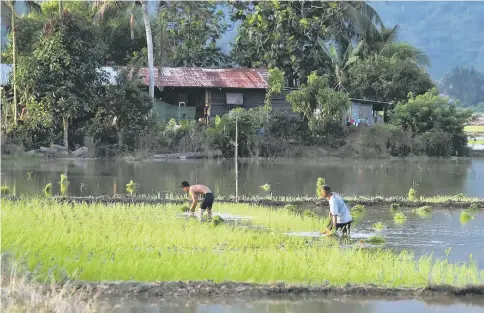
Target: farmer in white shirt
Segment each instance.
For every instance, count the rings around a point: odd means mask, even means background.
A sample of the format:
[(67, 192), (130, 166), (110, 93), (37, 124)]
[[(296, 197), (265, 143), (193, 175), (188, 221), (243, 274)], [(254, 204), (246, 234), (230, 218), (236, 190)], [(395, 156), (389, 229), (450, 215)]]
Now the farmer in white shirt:
[(328, 227), (332, 226), (328, 231), (332, 230), (336, 231), (341, 228), (343, 235), (350, 235), (350, 227), (353, 220), (349, 210), (342, 198), (339, 194), (332, 192), (330, 187), (326, 185), (321, 187), (322, 197), (327, 199), (329, 202), (330, 210), (329, 214), (330, 220)]

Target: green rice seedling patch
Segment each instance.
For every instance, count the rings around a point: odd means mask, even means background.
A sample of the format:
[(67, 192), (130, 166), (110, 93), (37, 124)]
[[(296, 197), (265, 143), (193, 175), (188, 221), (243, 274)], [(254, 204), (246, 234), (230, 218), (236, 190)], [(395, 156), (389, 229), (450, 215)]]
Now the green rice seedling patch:
[(266, 283), (281, 281), (288, 283), (321, 284), (327, 281), (332, 285), (342, 286), (346, 284), (371, 284), (396, 287), (421, 287), (431, 284), (449, 284), (458, 286), (482, 283), (484, 272), (472, 264), (451, 264), (446, 260), (434, 259), (430, 256), (415, 257), (412, 253), (406, 251), (399, 253), (384, 249), (341, 248), (331, 241), (321, 240), (308, 243), (307, 237), (289, 236), (278, 230), (287, 229), (289, 220), (296, 222), (296, 229), (310, 226), (306, 217), (289, 212), (272, 210), (261, 206), (239, 205), (219, 203), (224, 212), (230, 211), (245, 212), (269, 225), (282, 224), (271, 231), (262, 231), (221, 223), (215, 227), (210, 223), (201, 223), (195, 219), (179, 219), (179, 205), (61, 203), (50, 199), (23, 199), (17, 201), (2, 199), (2, 249), (28, 266), (34, 277), (44, 280), (52, 274), (56, 280), (75, 279), (89, 281), (171, 281), (203, 280)]

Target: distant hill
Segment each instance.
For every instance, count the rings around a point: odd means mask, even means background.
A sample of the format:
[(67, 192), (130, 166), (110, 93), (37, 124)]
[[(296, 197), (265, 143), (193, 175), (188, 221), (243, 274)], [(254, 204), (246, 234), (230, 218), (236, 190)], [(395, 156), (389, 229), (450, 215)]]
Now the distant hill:
[(426, 52), (431, 57), (432, 65), (429, 71), (434, 79), (440, 79), (455, 66), (461, 65), (468, 66), (473, 66), (480, 71), (484, 71), (484, 36), (482, 32), (484, 28), (484, 2), (456, 2), (452, 1), (412, 2), (388, 1), (384, 2), (369, 2), (377, 11), (387, 27), (400, 24), (400, 40), (408, 42)]

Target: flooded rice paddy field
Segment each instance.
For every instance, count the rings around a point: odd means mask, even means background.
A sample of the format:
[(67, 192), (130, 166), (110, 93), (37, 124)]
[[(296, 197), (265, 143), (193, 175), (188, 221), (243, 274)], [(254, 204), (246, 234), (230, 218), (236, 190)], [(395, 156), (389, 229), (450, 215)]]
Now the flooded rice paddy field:
[(296, 301), (278, 300), (250, 301), (228, 301), (224, 303), (205, 301), (165, 301), (161, 300), (155, 301), (127, 301), (123, 300), (113, 301), (107, 306), (105, 312), (124, 313), (240, 313), (295, 313), (299, 312), (312, 313), (331, 313), (335, 312), (354, 313), (385, 313), (389, 312), (396, 313), (452, 313), (456, 312), (471, 313), (481, 313), (484, 309), (484, 301), (480, 298), (469, 299), (465, 302), (456, 302), (445, 299), (435, 299), (431, 301), (411, 300), (395, 300), (391, 301), (385, 300), (367, 299), (352, 297), (345, 298), (309, 299)]
[[(318, 177), (325, 177), (326, 181), (335, 191), (348, 195), (381, 195), (386, 197), (406, 195), (411, 187), (415, 188), (419, 195), (427, 196), (464, 194), (469, 197), (484, 197), (484, 189), (481, 182), (484, 177), (484, 159), (466, 159), (457, 159), (340, 160), (327, 159), (307, 160), (265, 160), (243, 161), (239, 162), (239, 194), (247, 195), (302, 196), (315, 194), (315, 183)], [(143, 194), (155, 194), (169, 192), (181, 193), (178, 187), (181, 181), (186, 180), (192, 183), (200, 182), (211, 187), (216, 195), (226, 196), (235, 194), (235, 168), (233, 160), (197, 160), (141, 161), (133, 162), (106, 160), (80, 160), (50, 160), (46, 161), (10, 160), (2, 160), (1, 169), (1, 183), (10, 186), (11, 191), (16, 194), (40, 194), (47, 183), (53, 183), (54, 193), (59, 193), (59, 182), (61, 173), (67, 174), (69, 179), (68, 194), (75, 196), (102, 195), (112, 195), (125, 193), (125, 186), (131, 179), (138, 184), (137, 192)], [(271, 185), (270, 191), (265, 191), (258, 187), (265, 184)]]
[[(259, 185), (271, 184), (270, 193), (276, 196), (314, 195), (316, 178), (323, 177), (338, 192), (350, 195), (363, 195), (404, 196), (412, 186), (423, 196), (463, 194), (470, 197), (484, 197), (483, 179), (484, 175), (484, 159), (463, 159), (451, 160), (425, 159), (420, 160), (362, 161), (347, 160), (295, 161), (247, 161), (239, 163), (239, 193), (246, 195), (268, 195)], [(75, 196), (102, 195), (113, 195), (125, 193), (125, 186), (131, 179), (138, 184), (138, 192), (144, 194), (154, 194), (166, 192), (179, 192), (178, 187), (180, 180), (208, 184), (217, 195), (233, 195), (235, 188), (234, 161), (203, 160), (159, 162), (134, 162), (94, 160), (85, 160), (28, 162), (8, 160), (1, 163), (2, 185), (8, 185), (14, 195), (39, 195), (47, 183), (53, 183), (54, 193), (58, 193), (60, 173), (66, 173), (69, 179), (68, 194)], [(438, 209), (424, 216), (420, 216), (405, 208), (401, 209), (408, 218), (402, 223), (396, 223), (389, 208), (372, 206), (359, 216), (352, 227), (350, 244), (354, 245), (374, 236), (382, 236), (385, 241), (384, 246), (398, 250), (413, 250), (416, 256), (432, 254), (439, 258), (446, 258), (452, 262), (474, 262), (480, 269), (484, 269), (484, 215), (482, 211), (475, 214), (471, 220), (464, 222), (460, 220), (460, 211)], [(168, 300), (158, 297), (134, 301), (132, 297), (111, 299), (106, 305), (106, 312), (171, 312), (175, 313), (196, 312), (216, 313), (261, 312), (354, 312), (381, 313), (391, 311), (395, 313), (412, 311), (416, 313), (461, 311), (465, 313), (484, 312), (484, 301), (481, 297), (455, 301), (449, 298), (426, 300), (411, 299), (403, 300), (385, 298), (368, 299), (349, 297), (324, 297), (313, 299), (232, 301)], [(250, 216), (225, 212), (221, 206), (214, 213), (241, 227), (253, 227)], [(288, 236), (305, 236), (309, 240), (318, 239), (325, 225), (321, 225), (321, 229), (307, 232), (287, 232)], [(382, 222), (385, 226), (380, 232), (374, 229), (375, 222)], [(327, 214), (327, 207), (313, 209), (320, 214)]]

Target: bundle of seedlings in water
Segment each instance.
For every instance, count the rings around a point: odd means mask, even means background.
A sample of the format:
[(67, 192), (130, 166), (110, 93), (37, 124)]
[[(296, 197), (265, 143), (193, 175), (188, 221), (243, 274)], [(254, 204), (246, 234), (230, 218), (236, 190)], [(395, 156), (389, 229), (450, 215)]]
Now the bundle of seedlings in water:
[(408, 193), (408, 200), (412, 201), (416, 200), (416, 190), (414, 188), (410, 188), (410, 189)]
[(462, 223), (466, 223), (472, 219), (473, 219), (473, 214), (467, 210), (462, 210), (460, 214), (460, 220)]
[(214, 225), (214, 227), (219, 225), (225, 222), (225, 220), (219, 216), (217, 215), (215, 216), (211, 219), (211, 222), (210, 222), (213, 227)]
[(426, 205), (413, 210), (414, 212), (415, 213), (421, 216), (423, 216), (427, 215), (431, 213), (433, 209), (431, 206), (427, 205)]
[(48, 197), (52, 196), (52, 183), (48, 183), (44, 188), (44, 193), (46, 197)]
[(136, 185), (133, 180), (129, 180), (131, 181), (126, 185), (126, 191), (129, 195), (133, 195), (135, 193), (136, 189)]
[(60, 177), (60, 183), (59, 181), (60, 187), (60, 194), (64, 196), (65, 195), (67, 194), (67, 187), (69, 184), (69, 182), (67, 178), (67, 175), (63, 174), (61, 174)]
[(393, 214), (396, 214), (394, 213), (399, 212), (400, 208), (400, 204), (396, 203), (392, 203), (390, 206), (390, 209)]
[(318, 178), (316, 184), (316, 194), (318, 198), (322, 196), (321, 188), (325, 185), (325, 178), (319, 177)]
[(179, 209), (181, 213), (185, 213), (189, 211), (190, 209), (188, 205), (184, 205), (179, 208)]
[(8, 186), (4, 185), (0, 187), (0, 195), (8, 195), (10, 194), (10, 190)]
[(269, 184), (265, 184), (260, 186), (259, 187), (265, 191), (270, 191), (271, 187), (271, 185)]
[(366, 241), (366, 243), (371, 244), (381, 244), (385, 243), (385, 239), (383, 237), (379, 236), (373, 236), (369, 238)]
[(373, 225), (373, 229), (375, 229), (377, 231), (381, 231), (385, 228), (385, 224), (383, 222), (379, 221), (374, 224)]
[(394, 220), (398, 222), (402, 222), (406, 220), (407, 218), (404, 214), (403, 212), (399, 211), (394, 214)]
[(352, 213), (360, 213), (364, 212), (365, 208), (365, 206), (360, 204), (358, 204), (354, 206), (350, 209), (351, 214)]

